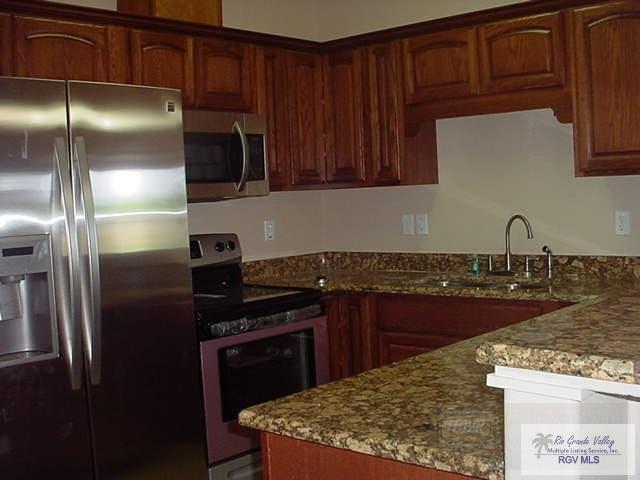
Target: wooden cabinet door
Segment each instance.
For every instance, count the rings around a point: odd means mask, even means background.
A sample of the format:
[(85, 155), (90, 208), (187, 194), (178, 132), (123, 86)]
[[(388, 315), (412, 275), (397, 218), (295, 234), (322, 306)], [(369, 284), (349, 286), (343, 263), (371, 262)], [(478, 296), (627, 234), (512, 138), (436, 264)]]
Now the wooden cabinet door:
[(330, 359), (331, 379), (336, 380), (357, 374), (372, 368), (370, 325), (368, 295), (364, 294), (351, 294), (339, 293), (331, 296), (328, 300), (328, 321), (330, 352)]
[(287, 79), (287, 55), (285, 50), (267, 47), (258, 49), (257, 57), (259, 61), (258, 71), (263, 73), (262, 81), (258, 85), (258, 95), (259, 111), (266, 116), (267, 124), (267, 144), (270, 190), (280, 190), (287, 189), (291, 184), (291, 161), (289, 127), (289, 109)]
[(0, 75), (11, 75), (13, 71), (13, 45), (11, 35), (11, 19), (10, 15), (0, 14)]
[(392, 185), (400, 182), (401, 168), (400, 168), (404, 121), (403, 114), (402, 76), (399, 67), (399, 58), (391, 42), (366, 48), (364, 64), (365, 116), (365, 151), (370, 159), (370, 166), (366, 176), (369, 182), (378, 185)]
[(364, 117), (362, 91), (362, 51), (358, 48), (329, 54), (323, 57), (324, 69), (324, 99), (326, 147), (326, 175), (328, 183), (349, 183), (355, 186), (364, 183), (364, 154), (363, 135)]
[(15, 56), (14, 61), (14, 74), (18, 76), (59, 79), (69, 79), (104, 82), (109, 81), (108, 70), (107, 27), (102, 26), (44, 19), (16, 16), (13, 23)]
[(256, 74), (255, 65), (255, 47), (244, 43), (213, 39), (197, 38), (195, 42), (195, 73), (196, 103), (198, 107), (220, 110), (227, 110), (248, 112), (255, 111)]
[(484, 25), (479, 28), (480, 74), (480, 85), (481, 93), (497, 93), (523, 89), (563, 85), (565, 80), (565, 34), (562, 12), (555, 12), (547, 14), (515, 19)]
[(574, 21), (576, 73), (574, 95), (574, 108), (576, 115), (574, 128), (577, 173), (584, 175), (640, 173), (640, 81), (638, 77), (640, 70), (640, 2), (630, 0), (619, 2), (610, 2), (597, 6), (574, 10)]
[(379, 367), (380, 366), (399, 361), (431, 351), (456, 342), (462, 339), (429, 337), (429, 336), (402, 333), (384, 332), (378, 334)]
[(180, 35), (139, 30), (131, 30), (132, 68), (133, 83), (158, 87), (182, 89), (183, 103), (187, 106), (193, 105), (194, 95), (194, 71), (193, 38)]
[(377, 294), (375, 298), (374, 316), (378, 349), (378, 360), (381, 365), (438, 348), (535, 317), (571, 305), (566, 302), (560, 302), (436, 296), (401, 294)]
[(322, 61), (320, 55), (290, 51), (287, 56), (288, 73), (292, 166), (292, 180), (294, 185), (315, 185), (324, 183), (326, 178), (324, 136), (324, 130), (322, 70)]
[(478, 74), (476, 28), (463, 28), (434, 33), (406, 39), (403, 44), (405, 76), (406, 102), (412, 104), (430, 101), (470, 96), (478, 93)]

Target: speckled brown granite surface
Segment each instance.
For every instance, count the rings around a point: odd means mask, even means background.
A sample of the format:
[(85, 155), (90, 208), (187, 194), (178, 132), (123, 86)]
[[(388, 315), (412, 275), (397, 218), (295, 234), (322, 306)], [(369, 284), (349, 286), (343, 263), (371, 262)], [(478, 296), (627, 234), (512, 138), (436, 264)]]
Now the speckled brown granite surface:
[[(466, 273), (470, 269), (472, 254), (391, 253), (349, 252), (325, 252), (320, 253), (263, 260), (245, 263), (242, 268), (247, 276), (270, 276), (293, 275), (316, 272), (323, 269), (339, 271), (379, 271), (383, 270)], [(602, 256), (560, 256), (554, 256), (554, 268), (559, 276), (576, 275), (608, 279), (617, 278), (640, 279), (640, 257)], [(545, 256), (533, 256), (532, 270), (539, 276), (545, 275), (546, 267)], [(522, 270), (525, 256), (514, 255), (513, 260), (516, 270)], [(503, 255), (493, 255), (495, 269), (503, 267)], [(483, 253), (480, 257), (486, 270), (486, 257)]]
[[(510, 290), (502, 287), (478, 288), (456, 285), (455, 281), (470, 279), (461, 272), (417, 272), (335, 268), (325, 262), (308, 259), (311, 269), (250, 270), (250, 279), (292, 286), (313, 286), (318, 272), (328, 275), (327, 290), (357, 290), (389, 292), (568, 300), (578, 302), (575, 306), (561, 310), (354, 377), (244, 410), (240, 415), (240, 423), (250, 427), (313, 442), (432, 468), (489, 479), (504, 479), (502, 392), (485, 386), (485, 377), (493, 365), (503, 365), (640, 384), (640, 291), (635, 283), (634, 262), (613, 259), (614, 267), (592, 264), (584, 271), (600, 271), (599, 279), (564, 275), (545, 288)], [(454, 287), (438, 287), (433, 284), (442, 279), (454, 280)]]
[(635, 289), (615, 294), (553, 313), (538, 321), (524, 322), (500, 332), (489, 341), (483, 342), (477, 352), (477, 360), (484, 364), (506, 366), (627, 383), (640, 384), (640, 290)]
[(482, 341), (478, 338), (469, 340), (389, 366), (371, 370), (362, 374), (245, 410), (240, 413), (240, 424), (257, 429), (335, 447), (418, 465), (489, 479), (503, 479), (503, 435), (502, 392), (485, 387), (485, 377), (490, 369), (475, 362), (475, 350)]
[[(603, 291), (611, 285), (611, 281), (570, 277), (559, 278), (550, 283), (543, 279), (520, 279), (465, 275), (447, 272), (431, 273), (416, 271), (389, 271), (367, 270), (358, 271), (324, 270), (319, 273), (327, 278), (326, 283), (322, 290), (329, 292), (340, 291), (419, 294), (430, 295), (499, 298), (530, 300), (550, 300), (577, 302), (593, 297), (594, 293)], [(245, 282), (295, 287), (319, 288), (317, 282), (318, 273), (291, 273), (293, 274), (245, 276)], [(511, 287), (515, 283), (519, 284), (517, 288)], [(448, 282), (444, 287), (442, 281)]]

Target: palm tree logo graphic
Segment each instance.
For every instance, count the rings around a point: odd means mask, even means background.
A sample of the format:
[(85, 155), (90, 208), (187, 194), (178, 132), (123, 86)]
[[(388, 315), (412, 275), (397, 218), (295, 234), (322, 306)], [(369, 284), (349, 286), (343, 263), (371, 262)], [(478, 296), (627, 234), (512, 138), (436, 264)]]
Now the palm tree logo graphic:
[(534, 447), (538, 449), (536, 456), (539, 460), (540, 458), (542, 449), (547, 447), (552, 444), (552, 434), (545, 435), (539, 432), (534, 439), (532, 443)]

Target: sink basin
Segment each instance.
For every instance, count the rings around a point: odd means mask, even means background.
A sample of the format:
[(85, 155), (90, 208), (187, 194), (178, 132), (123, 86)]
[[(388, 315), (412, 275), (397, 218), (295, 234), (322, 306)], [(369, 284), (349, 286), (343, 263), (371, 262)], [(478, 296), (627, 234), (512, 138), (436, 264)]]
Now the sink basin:
[(504, 281), (485, 279), (471, 280), (473, 279), (440, 279), (436, 280), (430, 279), (425, 279), (416, 283), (420, 283), (439, 288), (465, 288), (488, 289), (504, 289), (513, 291), (518, 290), (546, 289), (550, 286), (547, 282), (533, 281)]

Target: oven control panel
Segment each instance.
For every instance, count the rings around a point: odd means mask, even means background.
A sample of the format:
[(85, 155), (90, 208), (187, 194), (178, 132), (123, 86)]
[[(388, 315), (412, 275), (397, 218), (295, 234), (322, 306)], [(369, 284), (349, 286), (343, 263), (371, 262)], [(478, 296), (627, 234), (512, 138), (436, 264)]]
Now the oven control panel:
[(226, 233), (224, 234), (212, 234), (190, 235), (190, 245), (191, 267), (196, 267), (240, 263), (242, 259), (241, 249), (237, 235), (232, 233)]

